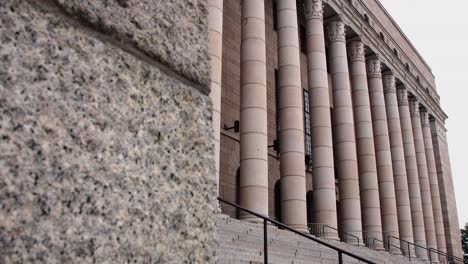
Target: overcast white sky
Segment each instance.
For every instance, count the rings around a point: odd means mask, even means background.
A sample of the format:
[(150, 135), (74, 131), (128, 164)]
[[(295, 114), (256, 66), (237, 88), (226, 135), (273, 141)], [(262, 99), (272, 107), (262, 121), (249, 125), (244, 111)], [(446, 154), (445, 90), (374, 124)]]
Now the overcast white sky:
[(460, 226), (468, 222), (468, 178), (466, 174), (468, 170), (468, 114), (466, 110), (468, 105), (468, 69), (467, 65), (468, 59), (468, 13), (468, 0), (449, 0), (445, 1), (435, 0), (379, 0), (402, 29), (430, 66), (436, 78), (437, 89), (440, 96), (442, 107), (449, 117), (446, 123), (449, 146), (457, 203)]

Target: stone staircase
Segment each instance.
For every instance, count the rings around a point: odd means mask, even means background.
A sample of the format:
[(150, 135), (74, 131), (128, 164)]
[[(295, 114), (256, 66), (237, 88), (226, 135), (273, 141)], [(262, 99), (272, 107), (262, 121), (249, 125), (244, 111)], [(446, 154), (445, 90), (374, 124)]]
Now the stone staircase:
[[(219, 214), (217, 218), (218, 233), (219, 245), (217, 250), (218, 258), (218, 263), (227, 264), (256, 263), (263, 263), (263, 224), (257, 224), (230, 218), (228, 216)], [(310, 240), (285, 230), (281, 230), (275, 227), (268, 225), (268, 253), (269, 263), (282, 264), (306, 264), (314, 263), (333, 264), (338, 263), (338, 256), (337, 252)], [(377, 251), (364, 247), (358, 247), (335, 241), (326, 240), (327, 242), (348, 251), (373, 261), (380, 264), (392, 263), (411, 263), (416, 264), (429, 263), (429, 261), (423, 261), (413, 258), (411, 262), (406, 257), (399, 255), (393, 255), (383, 251)], [(344, 255), (343, 258), (343, 263), (361, 263), (355, 259)]]

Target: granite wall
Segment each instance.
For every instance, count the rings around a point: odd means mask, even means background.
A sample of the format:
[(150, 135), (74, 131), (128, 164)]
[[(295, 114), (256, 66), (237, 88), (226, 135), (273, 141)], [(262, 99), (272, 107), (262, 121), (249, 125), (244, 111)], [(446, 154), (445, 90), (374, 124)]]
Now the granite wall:
[(1, 0), (0, 6), (0, 263), (214, 263), (216, 190), (210, 101), (208, 95), (209, 65), (207, 33), (207, 12), (205, 0), (179, 0), (165, 1), (143, 0), (97, 0), (91, 1), (69, 0)]

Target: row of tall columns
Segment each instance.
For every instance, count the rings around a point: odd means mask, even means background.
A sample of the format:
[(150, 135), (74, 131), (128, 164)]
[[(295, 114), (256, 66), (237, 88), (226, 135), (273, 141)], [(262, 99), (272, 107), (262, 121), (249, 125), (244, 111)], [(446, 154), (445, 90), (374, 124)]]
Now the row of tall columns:
[(389, 134), (386, 111), (381, 70), (381, 62), (377, 56), (372, 56), (367, 61), (367, 73), (369, 89), (369, 94), (371, 109), (373, 133), (374, 138), (376, 158), (381, 214), (383, 238), (387, 241), (390, 236), (399, 237), (399, 231), (397, 209), (394, 180), (393, 176), (392, 155), (390, 145)]
[[(363, 234), (365, 239), (377, 238), (378, 240), (382, 240), (382, 225), (381, 212), (379, 198), (379, 189), (375, 149), (369, 91), (364, 48), (364, 44), (359, 40), (354, 40), (349, 43), (350, 70), (354, 116), (356, 136), (358, 160), (359, 176), (360, 198), (362, 213), (362, 220)], [(378, 69), (370, 68), (373, 75), (375, 70), (380, 72), (380, 63)], [(382, 250), (382, 244), (377, 244)]]
[[(426, 112), (420, 113), (418, 101), (412, 101), (410, 107), (406, 88), (402, 85), (397, 91), (395, 78), (391, 72), (381, 73), (381, 63), (376, 55), (365, 58), (364, 44), (358, 39), (351, 40), (347, 46), (344, 22), (338, 20), (330, 21), (327, 25), (329, 44), (329, 64), (333, 87), (333, 111), (330, 106), (322, 4), (321, 0), (305, 0), (308, 89), (310, 97), (314, 221), (338, 228), (335, 185), (335, 167), (339, 181), (340, 199), (340, 230), (366, 238), (388, 239), (392, 236), (419, 245), (445, 250), (444, 229), (433, 146)], [(240, 205), (268, 216), (268, 173), (265, 17), (263, 0), (242, 0), (241, 86), (240, 173)], [(279, 122), (282, 222), (307, 233), (302, 88), (300, 74), (300, 53), (299, 49), (296, 0), (279, 0), (277, 4), (278, 26)], [(219, 88), (218, 70), (221, 48), (217, 34), (221, 34), (218, 25), (210, 25), (210, 51), (214, 59), (212, 73), (212, 87)], [(222, 0), (212, 0), (214, 13), (222, 9)], [(416, 253), (418, 257), (425, 259), (428, 253), (417, 248)], [(247, 214), (241, 214), (241, 218), (254, 222), (259, 220)], [(329, 233), (327, 238), (338, 239), (337, 233)], [(217, 21), (219, 14), (210, 16), (210, 21)], [(401, 249), (408, 251), (406, 244), (401, 242)], [(212, 101), (221, 97), (219, 92)], [(219, 91), (211, 91), (214, 96)]]
[[(424, 229), (424, 217), (422, 208), (421, 193), (419, 178), (418, 166), (416, 158), (416, 153), (414, 143), (414, 138), (408, 99), (408, 92), (404, 86), (400, 86), (398, 90), (398, 107), (400, 111), (401, 132), (403, 137), (403, 145), (405, 154), (406, 170), (406, 174), (408, 178), (408, 186), (411, 210), (411, 215), (414, 237), (414, 244), (425, 246), (426, 244), (426, 235)], [(424, 249), (417, 247), (416, 250), (416, 255), (420, 258), (427, 257), (427, 253)]]
[(220, 158), (220, 138), (221, 116), (221, 95), (222, 91), (221, 87), (222, 65), (222, 41), (223, 19), (223, 0), (208, 0), (208, 8), (209, 50), (211, 66), (210, 79), (210, 86), (211, 90), (209, 95), (213, 105), (213, 135), (215, 144), (215, 172), (217, 191), (219, 193), (219, 180)]
[(433, 212), (435, 229), (437, 245), (438, 250), (443, 252), (447, 252), (445, 240), (445, 235), (443, 219), (441, 204), (441, 200), (438, 181), (436, 165), (433, 145), (428, 112), (421, 112), (421, 121), (423, 136), (425, 150), (427, 163), (428, 173), (432, 203), (432, 208)]
[[(338, 228), (337, 217), (334, 165), (332, 132), (329, 88), (328, 83), (327, 64), (323, 20), (323, 6), (321, 0), (305, 0), (305, 7), (306, 31), (308, 85), (310, 101), (311, 129), (311, 145), (312, 151), (311, 156), (312, 162), (313, 188), (313, 206), (315, 223), (324, 223), (336, 229)], [(333, 233), (326, 235), (332, 239), (338, 239), (338, 233)]]
[[(264, 0), (242, 0), (241, 57), (241, 92), (240, 115), (240, 184), (239, 188), (240, 194), (240, 205), (264, 215), (268, 216), (268, 155), (267, 132), (267, 108), (266, 65), (265, 24)], [(262, 220), (242, 212), (239, 218), (254, 222)]]
[[(411, 120), (413, 131), (414, 141), (419, 179), (421, 197), (424, 220), (424, 226), (426, 241), (426, 248), (437, 248), (435, 228), (433, 212), (433, 204), (430, 187), (428, 172), (427, 160), (425, 150), (422, 128), (420, 114), (419, 103), (415, 97), (410, 100), (410, 106)], [(432, 253), (435, 260), (438, 255)]]
[(304, 136), (302, 92), (300, 69), (300, 55), (298, 35), (296, 0), (278, 0), (277, 5), (278, 23), (277, 34), (279, 82), (278, 84), (279, 90), (279, 124), (280, 154), (281, 198), (281, 206), (282, 222), (296, 229), (304, 232), (308, 232), (307, 223), (305, 166), (304, 159)]
[[(415, 244), (425, 246), (426, 242), (424, 227), (424, 219), (422, 207), (418, 168), (417, 164), (414, 141), (411, 119), (408, 100), (408, 94), (405, 86), (400, 86), (397, 92), (398, 94), (398, 106), (400, 113), (400, 117), (401, 127), (405, 157), (406, 170), (407, 174), (410, 203), (412, 224)], [(428, 255), (424, 249), (418, 247), (416, 250), (416, 255), (421, 258)]]
[[(354, 125), (353, 108), (349, 75), (345, 33), (345, 24), (341, 21), (331, 21), (327, 25), (329, 40), (330, 71), (333, 85), (333, 102), (334, 108), (332, 112), (333, 124), (333, 139), (336, 171), (338, 175), (340, 195), (339, 204), (340, 208), (340, 229), (348, 233), (352, 233), (357, 236), (362, 242), (361, 208), (360, 201), (359, 178)], [(345, 236), (345, 241), (349, 238)]]
[[(405, 157), (403, 146), (403, 142), (400, 121), (400, 117), (398, 107), (398, 102), (396, 94), (396, 88), (395, 77), (390, 73), (383, 74), (383, 81), (385, 101), (391, 151), (393, 174), (395, 187), (397, 210), (400, 238), (413, 243), (413, 232), (410, 203), (409, 198), (408, 184), (406, 172)], [(400, 243), (403, 250), (407, 253), (407, 248), (404, 243)]]

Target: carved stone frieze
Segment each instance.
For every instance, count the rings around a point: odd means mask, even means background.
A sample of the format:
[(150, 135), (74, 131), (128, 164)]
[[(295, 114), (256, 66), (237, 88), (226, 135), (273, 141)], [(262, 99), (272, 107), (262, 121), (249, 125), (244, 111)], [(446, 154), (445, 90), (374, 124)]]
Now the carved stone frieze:
[(411, 116), (419, 116), (420, 113), (419, 108), (419, 103), (417, 99), (416, 98), (412, 98), (409, 103), (409, 105)]
[(423, 127), (427, 127), (430, 126), (429, 119), (429, 113), (426, 111), (421, 111), (420, 113), (422, 125)]
[(366, 66), (367, 68), (367, 73), (368, 77), (379, 78), (381, 77), (381, 63), (377, 56), (373, 56), (367, 60)]
[(396, 92), (395, 77), (391, 74), (385, 74), (387, 75), (383, 75), (383, 79), (384, 93), (394, 93)]
[(358, 40), (355, 40), (351, 42), (348, 47), (349, 51), (349, 54), (351, 61), (357, 61), (357, 60), (361, 61), (365, 61), (365, 48), (363, 42), (362, 42)]
[(398, 104), (400, 106), (404, 106), (409, 104), (408, 99), (408, 92), (406, 88), (402, 87), (401, 87), (397, 90), (397, 94)]
[(339, 42), (337, 41), (345, 42), (346, 39), (345, 34), (346, 30), (344, 22), (340, 21), (332, 21), (327, 24), (328, 34), (330, 42)]
[(322, 0), (306, 0), (305, 3), (305, 18), (308, 19), (323, 19), (323, 14), (324, 6)]

